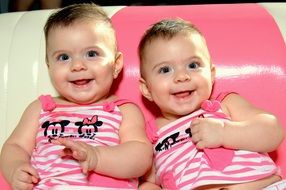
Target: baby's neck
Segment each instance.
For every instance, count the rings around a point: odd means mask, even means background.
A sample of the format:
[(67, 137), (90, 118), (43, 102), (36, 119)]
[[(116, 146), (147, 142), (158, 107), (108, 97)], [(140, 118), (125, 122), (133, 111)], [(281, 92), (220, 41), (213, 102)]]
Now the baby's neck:
[(113, 101), (113, 100), (117, 99), (117, 96), (113, 95), (111, 95), (107, 97), (91, 103), (79, 103), (71, 101), (61, 96), (55, 97), (53, 98), (56, 104), (67, 105), (85, 105), (100, 104), (107, 102)]

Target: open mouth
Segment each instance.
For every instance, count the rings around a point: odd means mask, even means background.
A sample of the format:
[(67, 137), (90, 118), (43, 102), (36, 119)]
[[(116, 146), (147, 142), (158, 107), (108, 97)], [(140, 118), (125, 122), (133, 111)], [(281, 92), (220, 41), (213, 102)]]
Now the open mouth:
[(182, 91), (174, 93), (173, 94), (174, 96), (178, 98), (184, 98), (189, 97), (192, 93), (194, 91)]
[(73, 81), (70, 82), (78, 86), (81, 86), (89, 84), (92, 80), (93, 79), (82, 79)]

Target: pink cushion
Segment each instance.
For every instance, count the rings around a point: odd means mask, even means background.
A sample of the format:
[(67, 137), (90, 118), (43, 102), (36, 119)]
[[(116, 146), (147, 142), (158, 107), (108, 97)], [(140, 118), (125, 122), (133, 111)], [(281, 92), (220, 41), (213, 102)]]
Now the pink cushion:
[[(286, 50), (285, 43), (279, 30), (273, 18), (263, 7), (258, 4), (222, 4), (218, 5), (165, 6), (141, 7), (127, 7), (116, 14), (112, 17), (118, 36), (120, 50), (124, 53), (124, 62), (125, 64), (124, 73), (117, 92), (120, 96), (128, 98), (138, 103), (142, 107), (147, 119), (154, 117), (147, 109), (157, 109), (140, 96), (138, 85), (139, 72), (138, 67), (137, 46), (144, 30), (151, 24), (163, 18), (180, 17), (189, 20), (198, 26), (205, 35), (211, 54), (213, 62), (217, 67), (217, 81), (215, 86), (214, 93), (216, 94), (222, 91), (236, 91), (254, 104), (258, 106), (274, 113), (279, 117), (284, 127), (286, 126), (286, 118), (283, 110), (286, 105), (286, 77), (285, 73), (286, 65)], [(286, 144), (285, 140), (276, 152), (270, 153), (275, 162), (281, 167), (284, 177), (286, 177)]]
[(11, 190), (10, 186), (8, 184), (5, 180), (0, 171), (0, 186), (1, 188), (0, 189), (3, 190)]

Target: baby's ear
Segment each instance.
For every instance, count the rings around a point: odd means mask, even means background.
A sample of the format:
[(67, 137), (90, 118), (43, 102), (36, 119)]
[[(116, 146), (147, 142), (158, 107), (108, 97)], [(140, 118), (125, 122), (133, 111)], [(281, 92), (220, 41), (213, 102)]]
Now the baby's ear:
[(147, 85), (145, 80), (144, 80), (141, 76), (139, 80), (140, 84), (140, 90), (142, 95), (150, 101), (153, 101), (153, 99)]
[(116, 79), (121, 71), (123, 67), (123, 54), (121, 52), (117, 52), (114, 63), (113, 72), (113, 78)]
[(212, 64), (211, 67), (211, 75), (212, 83), (213, 85), (215, 80), (216, 74), (216, 69), (215, 65)]

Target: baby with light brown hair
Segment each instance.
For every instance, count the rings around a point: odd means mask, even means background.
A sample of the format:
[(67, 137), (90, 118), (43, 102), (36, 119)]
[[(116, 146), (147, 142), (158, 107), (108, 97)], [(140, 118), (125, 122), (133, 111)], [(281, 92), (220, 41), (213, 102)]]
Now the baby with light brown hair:
[[(147, 99), (157, 105), (162, 114), (155, 119), (148, 122), (147, 129), (148, 136), (153, 145), (154, 163), (152, 170), (145, 176), (146, 182), (141, 185), (140, 189), (156, 189), (160, 187), (164, 189), (228, 189), (232, 190), (267, 189), (277, 188), (282, 189), (286, 188), (286, 182), (281, 180), (278, 167), (266, 153), (276, 149), (283, 139), (283, 131), (277, 118), (272, 114), (254, 106), (235, 92), (222, 92), (216, 97), (212, 97), (213, 84), (215, 83), (216, 67), (212, 64), (206, 41), (201, 32), (193, 24), (181, 19), (168, 19), (157, 22), (146, 31), (141, 39), (138, 50), (141, 72), (140, 87), (142, 95)], [(256, 139), (262, 139), (259, 143)]]

